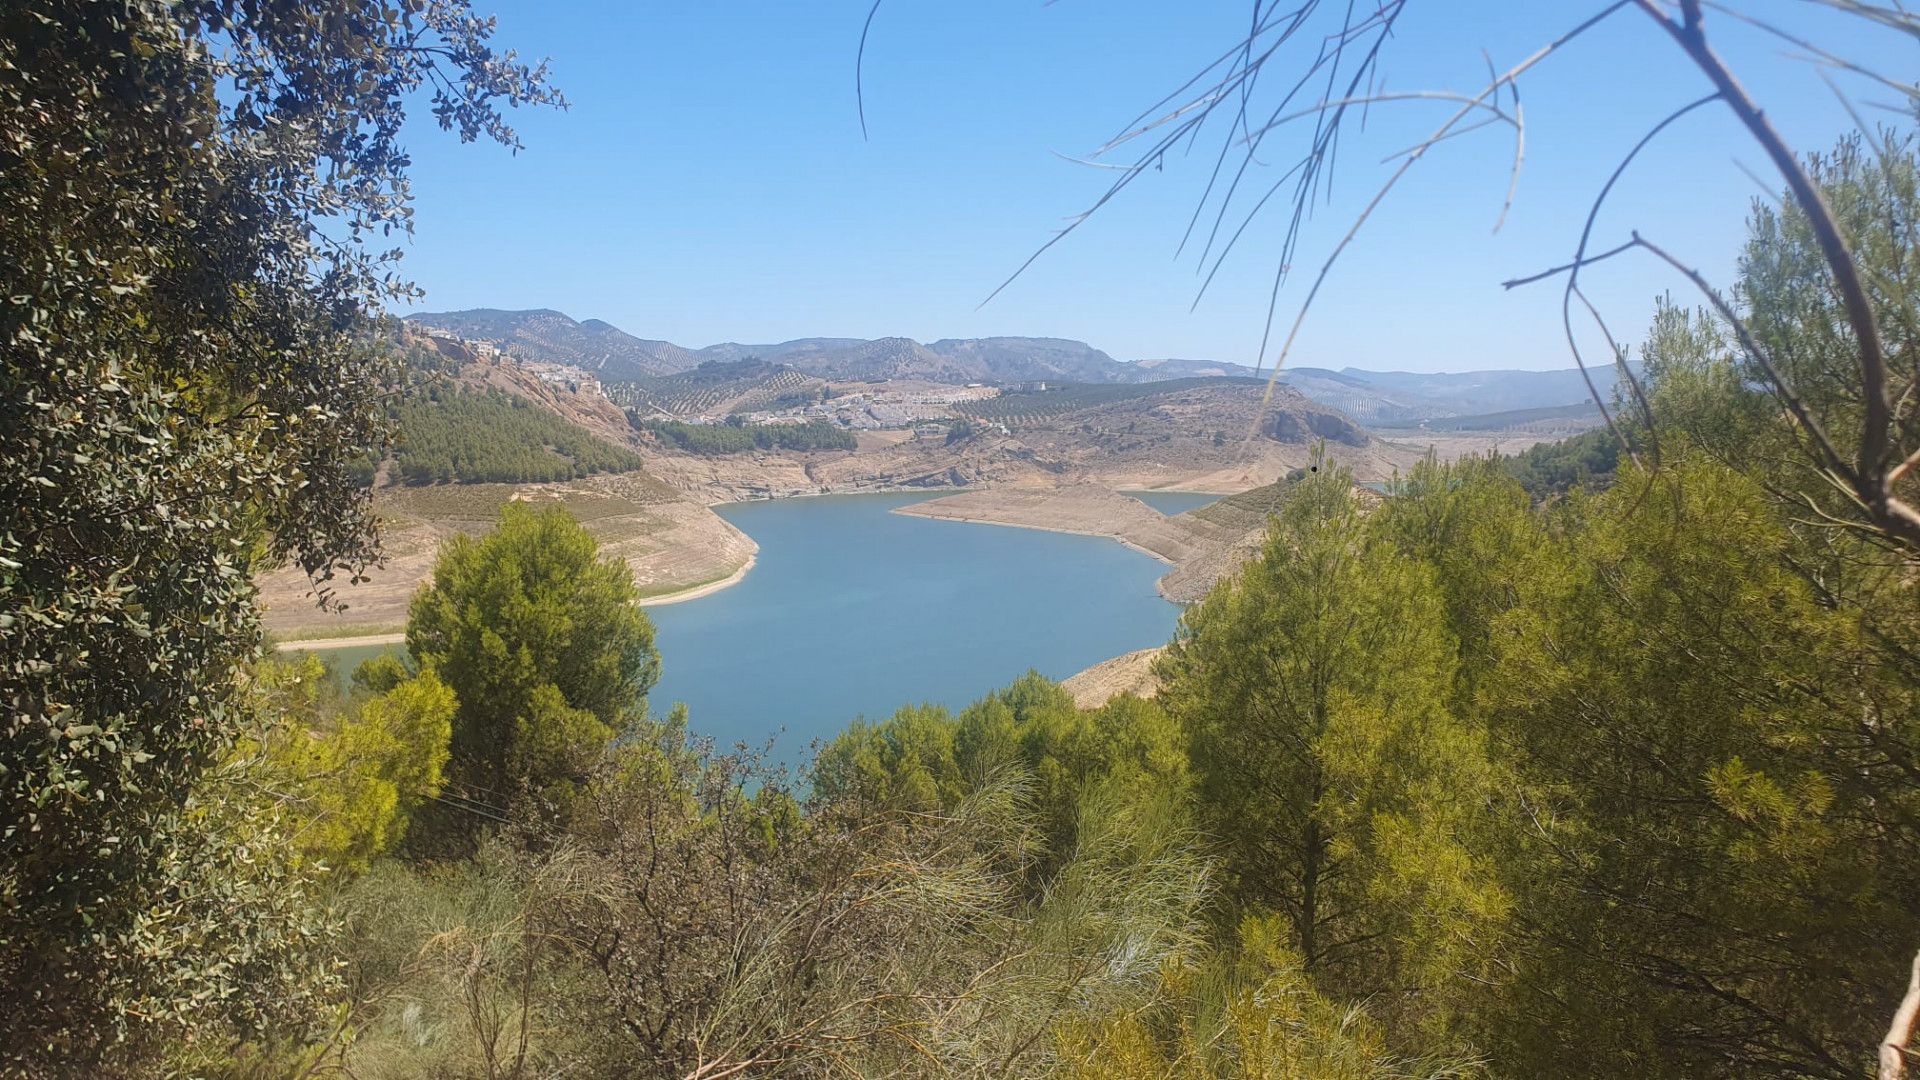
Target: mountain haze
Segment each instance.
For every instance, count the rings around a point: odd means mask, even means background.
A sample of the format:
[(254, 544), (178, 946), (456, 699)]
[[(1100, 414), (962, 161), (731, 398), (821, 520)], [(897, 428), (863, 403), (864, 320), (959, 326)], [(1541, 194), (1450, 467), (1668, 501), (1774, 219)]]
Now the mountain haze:
[[(1282, 370), (1280, 379), (1313, 399), (1339, 409), (1365, 424), (1389, 424), (1459, 416), (1591, 404), (1591, 394), (1578, 368), (1545, 371), (1497, 370), (1447, 373), (1377, 372), (1348, 368), (1337, 371), (1321, 368), (1301, 367)], [(1603, 397), (1611, 394), (1618, 374), (1610, 364), (1591, 368), (1594, 385)]]
[[(698, 349), (633, 336), (599, 319), (578, 321), (551, 309), (521, 310), (477, 309), (410, 315), (409, 323), (443, 329), (471, 340), (491, 341), (530, 360), (569, 364), (597, 373), (604, 382), (683, 374), (709, 362), (770, 361), (819, 379), (844, 382), (913, 380), (955, 384), (975, 382), (1003, 385), (1044, 381), (1095, 385), (1136, 384), (1201, 377), (1249, 377), (1254, 368), (1230, 361), (1165, 358), (1123, 362), (1085, 342), (1061, 338), (1005, 336), (920, 342), (904, 337), (861, 338), (813, 337), (768, 344), (722, 343)], [(1577, 405), (1590, 399), (1586, 383), (1577, 368), (1546, 371), (1504, 370), (1434, 373), (1293, 367), (1281, 371), (1279, 381), (1366, 424), (1408, 424), (1450, 417)], [(1596, 366), (1591, 373), (1601, 394), (1610, 394), (1616, 378), (1612, 367)]]

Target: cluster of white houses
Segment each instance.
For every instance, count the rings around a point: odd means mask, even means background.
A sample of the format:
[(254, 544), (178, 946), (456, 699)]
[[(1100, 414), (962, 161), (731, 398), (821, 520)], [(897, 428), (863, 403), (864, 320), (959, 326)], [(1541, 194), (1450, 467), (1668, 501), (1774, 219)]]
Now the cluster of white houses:
[[(974, 382), (963, 387), (916, 383), (894, 388), (864, 385), (812, 403), (778, 410), (754, 411), (737, 414), (738, 421), (751, 424), (801, 423), (821, 419), (851, 430), (913, 429), (920, 438), (944, 433), (955, 416), (952, 406), (997, 396), (1001, 388)], [(460, 344), (484, 359), (509, 361), (545, 383), (604, 398), (606, 393), (596, 374), (574, 365), (535, 361), (518, 356), (495, 341), (466, 339), (442, 327), (416, 327), (428, 337)], [(726, 422), (735, 416), (679, 416), (683, 422), (701, 424)]]

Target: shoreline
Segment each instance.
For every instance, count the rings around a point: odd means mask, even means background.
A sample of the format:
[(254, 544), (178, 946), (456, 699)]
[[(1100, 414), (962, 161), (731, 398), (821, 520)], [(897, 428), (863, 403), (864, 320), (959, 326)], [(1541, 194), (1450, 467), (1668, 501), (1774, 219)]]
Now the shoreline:
[[(1014, 528), (1107, 539), (1168, 566), (1178, 567), (1178, 562), (1112, 532), (1010, 522), (991, 518), (914, 512), (918, 502), (892, 508), (889, 512), (936, 521)], [(406, 633), (390, 631), (360, 634), (349, 631), (330, 636), (276, 642), (275, 652), (321, 652), (356, 647), (403, 644)], [(641, 599), (638, 606), (645, 608), (681, 603), (707, 597), (742, 582), (757, 564), (757, 551), (728, 576), (698, 585)], [(848, 492), (808, 492), (707, 504), (709, 509), (719, 506), (832, 495), (924, 494), (928, 501), (949, 495), (988, 488), (969, 486), (936, 491), (910, 487)], [(1164, 576), (1155, 582), (1155, 592), (1172, 602), (1161, 586)]]
[[(1025, 529), (1107, 539), (1171, 567), (1179, 565), (1173, 560), (1111, 532), (1036, 525), (954, 515), (915, 513), (912, 509), (917, 503), (893, 508), (889, 512), (931, 520)], [(841, 495), (919, 494), (927, 496), (926, 501), (965, 492), (989, 490), (988, 486), (971, 485), (940, 489), (904, 486), (848, 491), (812, 491), (706, 503), (706, 508), (799, 498)], [(386, 631), (364, 634), (343, 633), (333, 636), (276, 642), (275, 652), (327, 651), (346, 648), (405, 643), (405, 632)], [(643, 608), (671, 605), (703, 598), (740, 583), (757, 564), (757, 552), (726, 577), (672, 592), (642, 598), (638, 605)], [(1167, 598), (1157, 581), (1155, 591)], [(1170, 488), (1133, 490), (1183, 490)], [(1217, 493), (1194, 491), (1197, 495)]]
[(643, 598), (638, 602), (641, 608), (674, 604), (701, 598), (713, 594), (738, 583), (745, 578), (757, 563), (757, 555), (749, 555), (745, 563), (728, 576), (720, 579), (673, 592)]
[[(274, 647), (275, 652), (318, 652), (365, 646), (402, 644), (405, 640), (405, 632), (381, 632), (356, 635), (348, 633), (328, 637), (277, 642)], [(740, 582), (754, 566), (757, 560), (756, 556), (750, 556), (744, 564), (724, 578), (657, 596), (644, 598), (639, 601), (639, 606), (643, 608), (684, 602), (710, 595)]]
[(979, 518), (948, 514), (915, 513), (909, 508), (903, 507), (894, 509), (889, 512), (928, 519), (967, 524), (979, 524), (1002, 527), (1025, 529), (1108, 539), (1170, 566), (1178, 566), (1174, 560), (1131, 541), (1115, 533), (1005, 521), (991, 518)]
[(282, 641), (275, 644), (275, 652), (323, 651), (363, 646), (400, 644), (405, 641), (405, 632), (384, 632), (357, 636), (349, 635), (302, 640)]
[(905, 485), (891, 485), (877, 488), (863, 488), (851, 490), (812, 490), (762, 495), (745, 498), (725, 498), (703, 503), (709, 510), (727, 506), (741, 506), (794, 499), (880, 495), (923, 494), (930, 498), (988, 489), (984, 486), (968, 485), (934, 488)]
[(1159, 680), (1153, 673), (1153, 665), (1166, 650), (1166, 644), (1132, 651), (1096, 663), (1060, 681), (1060, 686), (1073, 696), (1077, 707), (1084, 709), (1101, 707), (1117, 695), (1130, 694), (1145, 698), (1155, 697), (1160, 689)]

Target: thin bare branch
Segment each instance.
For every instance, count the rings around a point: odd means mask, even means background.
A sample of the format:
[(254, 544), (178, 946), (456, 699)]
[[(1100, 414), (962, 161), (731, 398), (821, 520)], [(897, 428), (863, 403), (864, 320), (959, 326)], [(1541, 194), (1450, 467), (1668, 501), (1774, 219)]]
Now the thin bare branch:
[(1729, 325), (1745, 353), (1761, 368), (1776, 395), (1813, 440), (1825, 467), (1844, 479), (1849, 487), (1858, 488), (1859, 479), (1851, 464), (1839, 452), (1817, 420), (1808, 411), (1803, 401), (1787, 382), (1764, 347), (1755, 339), (1750, 329), (1725, 297), (1707, 281), (1698, 270), (1687, 265), (1658, 245), (1645, 239), (1636, 231), (1631, 242), (1632, 246), (1643, 248), (1686, 277), (1702, 295), (1720, 318)]
[(1524, 277), (1509, 279), (1501, 283), (1503, 289), (1509, 290), (1537, 282), (1572, 271), (1578, 267), (1596, 264), (1635, 249), (1638, 245), (1634, 241), (1629, 240), (1605, 251), (1550, 268)]
[(883, 0), (875, 0), (863, 24), (856, 57), (856, 102), (863, 141), (868, 139), (868, 131), (864, 113), (864, 95), (863, 82), (864, 52), (872, 24)]
[(1516, 199), (1521, 172), (1526, 152), (1526, 132), (1524, 108), (1517, 82), (1510, 82), (1508, 86), (1513, 97), (1513, 125), (1515, 133), (1515, 144), (1509, 182), (1502, 206), (1493, 229), (1496, 234), (1501, 231)]
[(1670, 20), (1653, 0), (1635, 0), (1639, 7), (1663, 27), (1715, 87), (1720, 97), (1765, 151), (1781, 173), (1810, 226), (1833, 275), (1856, 342), (1865, 410), (1858, 453), (1857, 475), (1869, 485), (1858, 492), (1882, 510), (1891, 496), (1884, 482), (1888, 440), (1889, 403), (1884, 349), (1872, 304), (1847, 241), (1828, 202), (1799, 159), (1705, 39), (1700, 0), (1681, 0), (1682, 22)]
[(1902, 1080), (1905, 1074), (1906, 1048), (1913, 1036), (1916, 1023), (1920, 1023), (1920, 954), (1916, 954), (1911, 970), (1909, 986), (1879, 1047), (1880, 1080)]
[[(1495, 119), (1514, 125), (1514, 119), (1496, 104), (1485, 100), (1486, 94), (1471, 95), (1449, 91), (1406, 91), (1355, 96), (1323, 101), (1313, 106), (1297, 110), (1277, 118), (1250, 133), (1244, 141), (1250, 143), (1278, 128), (1294, 121), (1355, 105), (1369, 106), (1373, 104), (1403, 101), (1442, 101), (1465, 105), (1470, 110), (1485, 110)], [(1503, 80), (1497, 79), (1487, 85), (1498, 88)]]
[[(1274, 361), (1274, 370), (1268, 381), (1261, 412), (1270, 406), (1279, 371), (1289, 354), (1314, 300), (1334, 265), (1384, 199), (1433, 143), (1472, 112), (1477, 102), (1498, 91), (1501, 85), (1511, 82), (1625, 6), (1632, 0), (1619, 0), (1542, 47), (1501, 76), (1453, 114), (1435, 133), (1428, 146), (1417, 149), (1407, 157), (1376, 193), (1322, 265)], [(1255, 364), (1256, 370), (1264, 364), (1267, 345), (1265, 338)]]
[(1622, 373), (1634, 386), (1635, 395), (1641, 406), (1645, 426), (1651, 431), (1653, 418), (1642, 391), (1625, 362), (1619, 347), (1607, 330), (1599, 313), (1578, 288), (1579, 276), (1595, 223), (1610, 193), (1640, 152), (1668, 127), (1689, 113), (1717, 99), (1719, 95), (1715, 93), (1693, 101), (1671, 112), (1647, 131), (1617, 164), (1594, 199), (1583, 226), (1574, 257), (1569, 267), (1563, 293), (1561, 314), (1564, 332), (1569, 349), (1607, 426), (1636, 467), (1641, 465), (1637, 452), (1617, 424), (1593, 381), (1580, 349), (1572, 323), (1571, 301), (1577, 294), (1607, 338), (1615, 361)]
[[(1658, 433), (1650, 403), (1643, 386), (1628, 364), (1628, 351), (1614, 336), (1601, 313), (1582, 290), (1575, 288), (1571, 292), (1585, 307), (1606, 341), (1621, 379), (1627, 384), (1635, 400), (1648, 441), (1651, 452), (1653, 468), (1657, 469), (1661, 461)], [(1631, 458), (1635, 457), (1631, 447), (1623, 442)], [(1616, 438), (1622, 438), (1622, 433), (1615, 431)]]
[(1920, 94), (1920, 87), (1890, 78), (1822, 48), (1808, 40), (1785, 30), (1774, 24), (1731, 6), (1714, 0), (1703, 0), (1703, 6), (1753, 27), (1806, 51), (1808, 55), (1804, 59), (1854, 74), (1909, 97)]

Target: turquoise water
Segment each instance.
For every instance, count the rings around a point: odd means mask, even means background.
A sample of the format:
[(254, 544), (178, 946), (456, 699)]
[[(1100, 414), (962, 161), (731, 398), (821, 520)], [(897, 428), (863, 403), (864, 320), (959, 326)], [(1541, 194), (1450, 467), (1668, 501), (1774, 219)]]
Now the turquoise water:
[[(756, 565), (742, 582), (701, 599), (646, 609), (656, 626), (664, 677), (649, 699), (662, 714), (676, 700), (689, 704), (691, 728), (727, 747), (742, 740), (756, 747), (774, 738), (777, 757), (798, 762), (814, 739), (829, 738), (857, 716), (882, 718), (904, 704), (929, 701), (958, 709), (1032, 668), (1058, 680), (1120, 653), (1165, 643), (1180, 612), (1153, 589), (1166, 565), (1105, 538), (906, 517), (890, 509), (934, 496), (898, 494), (813, 497), (728, 505), (715, 509), (760, 544)], [(376, 654), (405, 651), (402, 644), (320, 650), (345, 695), (353, 668)], [(1178, 513), (1216, 498), (1177, 491), (1137, 494), (1164, 513)]]
[(1213, 494), (1179, 491), (1127, 491), (1121, 492), (1146, 504), (1163, 514), (1171, 516), (1201, 507), (1218, 500), (1221, 496)]
[(405, 644), (387, 644), (383, 645), (367, 645), (317, 650), (290, 650), (282, 655), (291, 657), (296, 653), (315, 652), (328, 667), (342, 695), (346, 695), (351, 689), (351, 675), (360, 664), (375, 656), (390, 652), (405, 656)]
[(928, 701), (959, 708), (1033, 668), (1056, 680), (1121, 653), (1165, 643), (1174, 630), (1180, 609), (1154, 592), (1166, 565), (1109, 539), (897, 515), (890, 509), (931, 496), (891, 494), (797, 498), (723, 506), (715, 509), (760, 544), (757, 564), (741, 583), (701, 599), (647, 609), (657, 628), (664, 675), (650, 700), (660, 713), (676, 700), (688, 704), (691, 728), (727, 746), (739, 740), (757, 746), (773, 737), (778, 758), (801, 761), (811, 741), (831, 737), (857, 716), (884, 717), (905, 703)]

